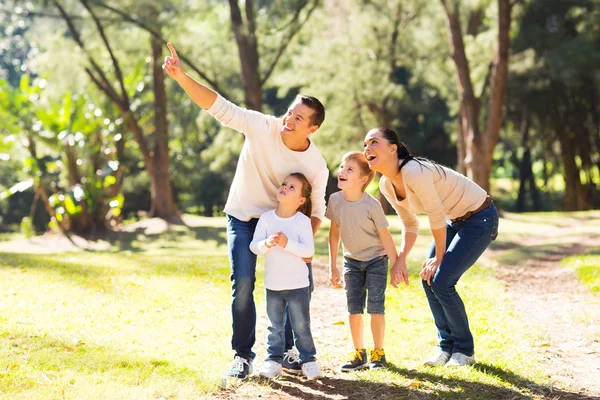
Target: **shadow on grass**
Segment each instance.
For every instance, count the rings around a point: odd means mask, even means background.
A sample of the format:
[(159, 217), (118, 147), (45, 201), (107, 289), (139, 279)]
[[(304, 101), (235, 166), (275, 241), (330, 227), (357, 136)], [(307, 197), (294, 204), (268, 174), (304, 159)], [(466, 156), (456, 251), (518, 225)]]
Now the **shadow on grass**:
[[(187, 226), (177, 229), (171, 229), (167, 231), (155, 234), (151, 233), (145, 233), (146, 228), (139, 228), (134, 231), (118, 231), (112, 232), (101, 238), (109, 243), (119, 251), (143, 252), (147, 250), (149, 242), (160, 240), (164, 240), (175, 243), (174, 245), (160, 246), (160, 248), (178, 248), (177, 243), (185, 241), (195, 240), (203, 242), (213, 241), (218, 246), (224, 246), (227, 244), (226, 233), (226, 227), (196, 226), (191, 227)], [(87, 251), (93, 251), (95, 250), (84, 249)], [(139, 239), (143, 236), (143, 240)]]
[(193, 277), (220, 276), (227, 277), (229, 273), (229, 264), (226, 256), (211, 256), (195, 257), (187, 259), (162, 257), (158, 259), (154, 256), (146, 256), (142, 255), (131, 258), (125, 255), (105, 253), (91, 258), (89, 253), (54, 254), (0, 253), (0, 268), (15, 268), (23, 271), (30, 270), (40, 271), (67, 279), (84, 286), (95, 288), (107, 289), (120, 284), (118, 279), (139, 276), (164, 276)]
[(522, 246), (516, 245), (513, 247), (508, 246), (504, 248), (500, 247), (493, 247), (497, 250), (506, 250), (496, 258), (501, 263), (507, 265), (512, 265), (529, 260), (555, 262), (559, 261), (564, 258), (576, 254), (581, 254), (596, 255), (600, 254), (600, 248), (593, 246), (584, 246), (579, 243), (551, 243), (546, 244), (527, 246)]
[[(588, 396), (554, 389), (539, 385), (532, 381), (513, 373), (491, 365), (478, 363), (471, 368), (510, 384), (513, 388), (503, 387), (450, 376), (442, 376), (432, 373), (398, 367), (392, 364), (388, 364), (388, 372), (382, 370), (383, 374), (391, 372), (411, 381), (407, 384), (396, 384), (388, 380), (383, 382), (326, 377), (318, 381), (308, 381), (301, 377), (286, 375), (281, 380), (269, 380), (254, 376), (250, 380), (262, 385), (266, 384), (273, 390), (280, 392), (297, 399), (312, 400), (321, 400), (342, 399), (355, 400), (428, 399), (432, 398), (449, 399), (520, 399), (536, 398), (571, 399), (585, 400), (593, 398)], [(267, 396), (260, 397), (272, 398)]]

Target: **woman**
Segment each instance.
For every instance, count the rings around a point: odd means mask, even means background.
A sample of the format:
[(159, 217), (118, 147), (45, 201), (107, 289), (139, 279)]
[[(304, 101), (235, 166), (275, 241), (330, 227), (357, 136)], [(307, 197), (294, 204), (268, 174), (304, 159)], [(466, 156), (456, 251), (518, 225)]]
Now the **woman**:
[(431, 229), (434, 239), (427, 259), (422, 263), (420, 275), (438, 333), (439, 344), (436, 354), (424, 364), (428, 366), (463, 366), (475, 363), (473, 336), (470, 330), (464, 305), (455, 287), (460, 277), (472, 266), (493, 240), (497, 237), (498, 213), (491, 199), (483, 189), (469, 179), (453, 170), (421, 157), (414, 157), (392, 129), (376, 128), (368, 132), (364, 141), (364, 154), (373, 170), (381, 173), (380, 190), (397, 212), (403, 224), (403, 232), (399, 256), (391, 271), (391, 283), (395, 288), (401, 281), (408, 282), (406, 260), (416, 240), (419, 226), (415, 213), (424, 213), (428, 215)]

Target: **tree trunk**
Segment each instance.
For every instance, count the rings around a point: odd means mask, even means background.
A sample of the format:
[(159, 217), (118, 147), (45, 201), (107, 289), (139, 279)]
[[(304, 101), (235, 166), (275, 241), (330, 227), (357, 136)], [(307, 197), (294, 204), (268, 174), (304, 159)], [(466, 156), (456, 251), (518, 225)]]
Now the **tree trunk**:
[(149, 216), (167, 218), (177, 213), (177, 209), (174, 200), (171, 183), (168, 139), (167, 107), (164, 80), (165, 75), (162, 69), (162, 51), (163, 43), (153, 36), (151, 38), (153, 79), (154, 103), (153, 101), (154, 111), (155, 140), (152, 158), (153, 167), (151, 173), (151, 182), (152, 206)]
[(260, 74), (260, 63), (256, 33), (256, 24), (254, 12), (254, 0), (245, 0), (245, 9), (246, 21), (244, 22), (239, 5), (238, 0), (229, 0), (230, 8), (230, 14), (234, 35), (237, 43), (241, 65), (246, 107), (249, 109), (260, 111), (262, 110), (262, 86)]
[(497, 41), (492, 70), (490, 99), (485, 129), (479, 130), (480, 99), (475, 96), (471, 79), (469, 62), (466, 55), (461, 26), (458, 5), (451, 9), (445, 0), (441, 0), (443, 6), (446, 13), (446, 21), (451, 52), (451, 56), (455, 63), (458, 93), (461, 105), (459, 134), (464, 137), (464, 149), (460, 149), (461, 141), (458, 142), (459, 161), (464, 150), (464, 168), (467, 176), (489, 193), (490, 187), (490, 178), (494, 149), (498, 141), (501, 127), (508, 71), (509, 32), (511, 19), (510, 15), (511, 7), (508, 0), (498, 0), (499, 22)]

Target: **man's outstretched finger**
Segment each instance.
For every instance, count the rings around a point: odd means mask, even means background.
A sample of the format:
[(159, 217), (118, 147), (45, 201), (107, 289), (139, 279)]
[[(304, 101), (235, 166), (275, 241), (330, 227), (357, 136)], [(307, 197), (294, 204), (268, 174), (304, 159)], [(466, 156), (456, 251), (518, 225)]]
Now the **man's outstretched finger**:
[(167, 43), (167, 45), (170, 51), (173, 58), (178, 59), (177, 53), (173, 46), (169, 43)]

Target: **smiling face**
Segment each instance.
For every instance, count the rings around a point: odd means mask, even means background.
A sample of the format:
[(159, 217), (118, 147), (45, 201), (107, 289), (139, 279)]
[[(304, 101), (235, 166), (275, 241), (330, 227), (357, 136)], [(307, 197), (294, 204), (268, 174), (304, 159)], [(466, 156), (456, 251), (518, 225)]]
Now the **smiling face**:
[(320, 127), (317, 125), (312, 123), (312, 118), (314, 110), (304, 104), (300, 100), (296, 100), (290, 107), (283, 119), (283, 123), (281, 131), (282, 136), (290, 136), (307, 137), (316, 131)]
[(339, 167), (337, 172), (338, 184), (338, 188), (345, 190), (359, 189), (363, 190), (363, 188), (369, 180), (369, 177), (363, 174), (358, 164), (355, 160), (343, 160)]
[(363, 153), (371, 169), (375, 171), (381, 171), (381, 169), (390, 163), (397, 163), (398, 158), (397, 151), (398, 146), (396, 144), (392, 144), (386, 139), (381, 131), (375, 129), (368, 132), (363, 143)]
[(279, 189), (277, 193), (277, 199), (281, 205), (292, 206), (298, 208), (306, 202), (306, 198), (302, 194), (303, 189), (303, 185), (301, 181), (297, 178), (293, 176), (287, 176), (284, 180)]

